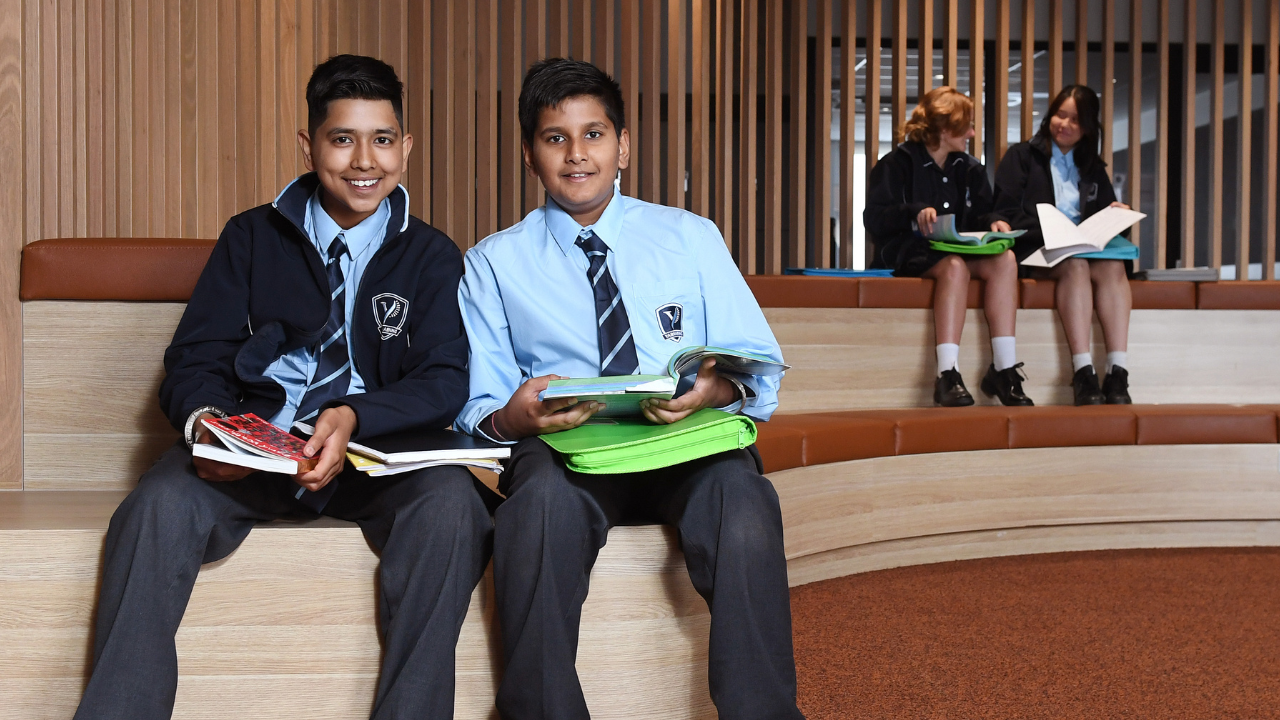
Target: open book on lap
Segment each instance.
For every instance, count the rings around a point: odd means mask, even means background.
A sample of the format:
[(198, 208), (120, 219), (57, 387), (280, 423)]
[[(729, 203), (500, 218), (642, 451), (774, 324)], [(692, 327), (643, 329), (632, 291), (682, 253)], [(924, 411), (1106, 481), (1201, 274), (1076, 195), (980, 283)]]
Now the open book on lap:
[(925, 237), (933, 241), (950, 245), (965, 246), (982, 246), (997, 240), (1007, 239), (1011, 240), (1024, 234), (1026, 230), (1014, 230), (1006, 232), (996, 231), (973, 231), (959, 232), (956, 228), (954, 214), (939, 215), (935, 222), (933, 231)]
[(574, 378), (551, 381), (546, 390), (539, 394), (539, 400), (575, 398), (580, 402), (597, 402), (606, 406), (594, 417), (641, 417), (640, 402), (646, 398), (669, 399), (675, 395), (680, 378), (696, 373), (705, 358), (716, 357), (718, 371), (745, 375), (768, 376), (780, 374), (791, 366), (754, 353), (707, 346), (697, 346), (688, 348), (672, 356), (668, 363), (666, 375), (642, 375), (589, 378)]
[[(364, 439), (360, 442), (348, 442), (347, 457), (355, 468), (374, 476), (396, 474), (424, 468), (445, 465), (461, 465), (501, 472), (499, 461), (510, 457), (510, 448), (484, 439), (446, 429), (415, 429)], [(308, 436), (314, 433), (314, 427), (297, 421), (293, 428)]]
[[(1037, 208), (1045, 245), (1023, 261), (1023, 265), (1035, 267), (1053, 267), (1069, 257), (1089, 254), (1095, 259), (1136, 259), (1136, 248), (1130, 250), (1124, 246), (1134, 247), (1118, 235), (1147, 216), (1143, 213), (1119, 207), (1108, 207), (1096, 213), (1077, 226), (1055, 206), (1047, 203), (1039, 203)], [(1122, 256), (1131, 254), (1135, 257)]]
[(278, 428), (254, 414), (250, 413), (240, 416), (208, 419), (203, 422), (223, 446), (200, 443), (195, 444), (192, 449), (193, 456), (268, 472), (274, 472), (293, 475), (313, 470), (319, 460), (318, 456), (309, 458), (304, 455), (305, 441)]

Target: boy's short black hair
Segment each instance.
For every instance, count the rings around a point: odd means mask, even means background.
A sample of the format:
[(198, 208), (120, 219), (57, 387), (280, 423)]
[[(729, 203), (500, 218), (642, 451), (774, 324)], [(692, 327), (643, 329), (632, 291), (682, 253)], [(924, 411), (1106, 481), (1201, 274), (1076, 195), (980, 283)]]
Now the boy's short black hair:
[(545, 109), (555, 107), (568, 98), (583, 96), (593, 97), (600, 102), (618, 134), (625, 128), (622, 89), (614, 79), (602, 70), (589, 62), (562, 58), (548, 58), (533, 64), (524, 77), (518, 104), (518, 114), (523, 140), (532, 144), (541, 112)]
[(341, 54), (329, 58), (315, 68), (308, 82), (306, 90), (306, 101), (308, 105), (308, 131), (313, 134), (326, 119), (330, 102), (341, 99), (386, 100), (391, 103), (402, 133), (404, 129), (403, 112), (403, 85), (390, 65), (373, 57), (345, 54)]

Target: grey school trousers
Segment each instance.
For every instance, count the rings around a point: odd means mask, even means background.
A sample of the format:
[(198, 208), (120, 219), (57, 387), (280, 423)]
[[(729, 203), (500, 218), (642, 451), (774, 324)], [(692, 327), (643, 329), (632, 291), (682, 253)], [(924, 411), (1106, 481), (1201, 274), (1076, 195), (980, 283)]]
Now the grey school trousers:
[[(161, 720), (172, 715), (178, 678), (175, 638), (201, 564), (224, 558), (242, 542), (258, 520), (309, 519), (317, 515), (292, 498), (298, 487), (288, 476), (260, 472), (233, 483), (207, 482), (196, 476), (189, 451), (181, 442), (159, 459), (115, 512), (107, 533), (93, 647), (93, 672), (75, 718), (79, 720)], [(483, 575), (491, 549), (492, 521), (481, 492), (470, 472), (460, 467), (441, 467), (381, 478), (366, 477), (348, 467), (337, 477), (341, 483), (325, 509), (326, 515), (358, 523), (369, 542), (380, 551), (379, 622), (383, 659), (373, 710), (373, 718), (449, 718), (453, 717), (455, 647), (473, 589)]]
[(499, 484), (507, 499), (495, 513), (494, 574), (506, 670), (497, 694), (497, 707), (504, 720), (582, 720), (589, 716), (575, 667), (581, 609), (587, 595), (590, 572), (611, 526), (656, 523), (676, 526), (692, 583), (707, 602), (711, 613), (708, 678), (711, 696), (722, 718), (736, 720), (790, 720), (803, 717), (796, 706), (796, 682), (782, 522), (776, 491), (762, 473), (754, 449), (728, 452), (656, 471), (622, 475), (586, 475), (567, 470), (558, 454), (536, 437), (517, 444)]

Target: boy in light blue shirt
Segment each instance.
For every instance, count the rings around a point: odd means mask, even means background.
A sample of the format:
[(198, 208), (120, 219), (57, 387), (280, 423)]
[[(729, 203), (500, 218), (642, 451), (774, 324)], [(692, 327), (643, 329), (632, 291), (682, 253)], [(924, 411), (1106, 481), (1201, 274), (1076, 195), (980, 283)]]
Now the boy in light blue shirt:
[[(613, 180), (630, 162), (620, 86), (593, 64), (552, 58), (534, 65), (525, 76), (519, 103), (524, 165), (547, 189), (548, 201), (513, 227), (489, 237), (467, 253), (459, 298), (470, 345), (470, 397), (457, 422), (463, 430), (515, 445), (499, 488), (508, 497), (495, 514), (495, 583), (506, 667), (496, 701), (504, 720), (588, 718), (588, 712), (575, 669), (578, 626), (592, 566), (613, 525), (659, 523), (677, 526), (692, 582), (712, 610), (708, 682), (721, 718), (798, 718), (787, 577), (779, 502), (753, 446), (646, 473), (586, 476), (572, 471), (537, 435), (579, 426), (600, 409), (596, 404), (537, 400), (552, 378), (663, 373), (671, 355), (689, 346), (712, 345), (753, 352), (781, 361), (779, 347), (713, 223), (690, 213), (621, 196)], [(690, 390), (673, 399), (647, 401), (642, 411), (651, 422), (671, 423), (703, 408), (720, 408), (767, 420), (777, 406), (777, 378), (720, 375), (711, 359), (703, 363)]]

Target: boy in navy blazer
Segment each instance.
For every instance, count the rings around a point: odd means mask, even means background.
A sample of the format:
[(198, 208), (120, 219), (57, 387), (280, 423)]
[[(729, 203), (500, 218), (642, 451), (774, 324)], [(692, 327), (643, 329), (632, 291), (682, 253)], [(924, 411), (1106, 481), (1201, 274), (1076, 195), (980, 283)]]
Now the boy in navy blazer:
[[(470, 597), (487, 563), (493, 526), (480, 490), (469, 471), (452, 465), (382, 478), (367, 477), (344, 464), (347, 441), (410, 428), (447, 428), (467, 399), (467, 343), (455, 298), (463, 263), (451, 239), (410, 215), (408, 192), (398, 185), (414, 141), (403, 129), (402, 86), (391, 67), (373, 58), (342, 55), (318, 65), (307, 86), (308, 127), (297, 134), (308, 172), (288, 185), (273, 202), (242, 213), (227, 222), (165, 355), (166, 375), (160, 390), (161, 407), (184, 437), (151, 468), (114, 514), (108, 531), (93, 651), (94, 669), (76, 718), (167, 719), (172, 713), (179, 674), (174, 639), (201, 565), (228, 556), (259, 521), (330, 516), (356, 522), (381, 554), (379, 627), (385, 653), (373, 709), (374, 718), (451, 718), (454, 704), (454, 650)], [(190, 446), (213, 441), (201, 420), (252, 412), (287, 431), (297, 420), (316, 426), (305, 452), (320, 459), (313, 470), (295, 476), (267, 473), (193, 457)]]

